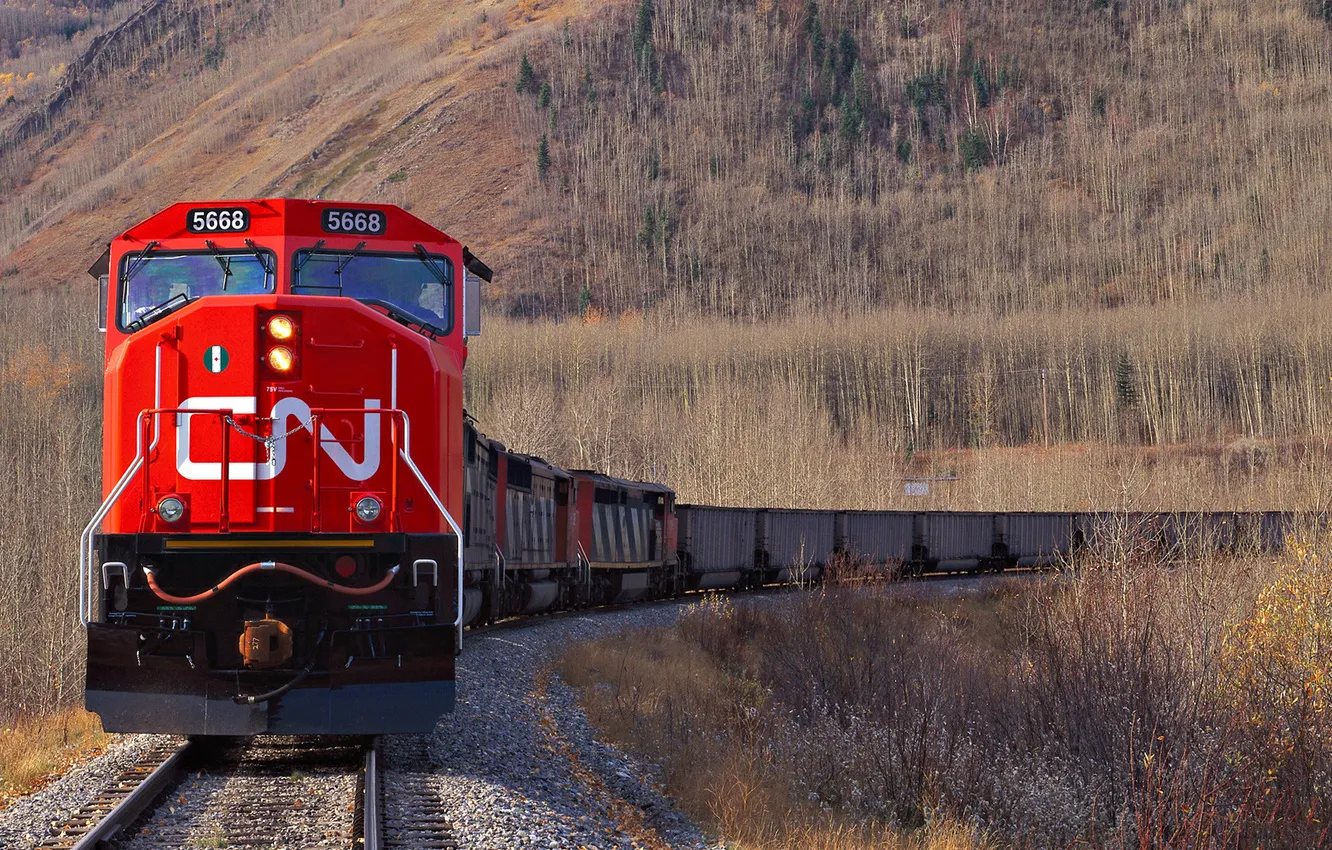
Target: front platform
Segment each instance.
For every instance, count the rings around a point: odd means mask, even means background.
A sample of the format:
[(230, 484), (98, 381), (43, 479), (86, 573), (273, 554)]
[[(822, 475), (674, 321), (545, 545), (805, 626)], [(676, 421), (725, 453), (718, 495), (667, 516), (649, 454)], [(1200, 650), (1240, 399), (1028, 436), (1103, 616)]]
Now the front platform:
[[(169, 636), (122, 625), (90, 624), (88, 631), (88, 669), (85, 705), (101, 717), (105, 731), (194, 735), (427, 733), (455, 706), (454, 630), (451, 624), (334, 632), (315, 668), (258, 671), (211, 669), (207, 637), (202, 631), (172, 631)], [(376, 646), (375, 658), (355, 653), (357, 646)], [(263, 696), (263, 700), (248, 704), (236, 697)]]

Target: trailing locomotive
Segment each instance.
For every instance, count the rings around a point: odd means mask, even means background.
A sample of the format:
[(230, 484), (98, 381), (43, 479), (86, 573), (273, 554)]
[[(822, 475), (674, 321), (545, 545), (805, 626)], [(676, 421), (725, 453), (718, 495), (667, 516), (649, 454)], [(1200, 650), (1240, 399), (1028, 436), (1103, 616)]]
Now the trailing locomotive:
[(456, 240), (396, 207), (289, 200), (176, 204), (117, 236), (92, 272), (100, 280), (106, 347), (103, 467), (105, 498), (80, 541), (80, 609), (88, 640), (86, 702), (110, 731), (153, 731), (198, 734), (424, 732), (454, 705), (454, 659), (462, 617), (463, 367), (479, 313), (479, 279), (491, 273)]

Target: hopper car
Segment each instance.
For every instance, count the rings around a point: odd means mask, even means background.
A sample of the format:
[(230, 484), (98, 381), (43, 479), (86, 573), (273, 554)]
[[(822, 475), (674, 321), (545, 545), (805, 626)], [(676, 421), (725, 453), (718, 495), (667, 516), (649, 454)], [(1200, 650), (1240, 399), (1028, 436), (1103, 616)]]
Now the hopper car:
[(480, 330), (480, 287), (492, 272), (457, 240), (395, 206), (282, 199), (177, 203), (115, 237), (91, 272), (99, 282), (99, 325), (106, 335), (102, 501), (79, 541), (79, 614), (87, 636), (86, 703), (109, 731), (212, 735), (428, 732), (455, 704), (455, 661), (467, 627), (551, 612), (675, 597), (691, 592), (818, 582), (835, 563), (900, 574), (1037, 568), (1068, 561), (1085, 552), (1113, 555), (1128, 542), (1168, 556), (1191, 549), (1275, 550), (1298, 520), (1291, 514), (1134, 514), (787, 510), (677, 504), (670, 487), (566, 468), (488, 439), (463, 410), (462, 378), (469, 337)]

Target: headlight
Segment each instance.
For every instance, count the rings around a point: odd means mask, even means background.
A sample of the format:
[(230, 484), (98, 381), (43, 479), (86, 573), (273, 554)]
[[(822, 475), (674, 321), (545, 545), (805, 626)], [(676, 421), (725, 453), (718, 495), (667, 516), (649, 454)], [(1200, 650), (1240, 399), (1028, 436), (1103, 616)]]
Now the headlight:
[(268, 351), (267, 358), (267, 362), (270, 368), (275, 372), (284, 373), (291, 371), (295, 363), (295, 355), (291, 350), (283, 346), (276, 346)]
[(273, 340), (281, 342), (291, 339), (295, 333), (295, 323), (288, 315), (273, 315), (268, 321), (267, 326), (267, 333)]
[(369, 523), (376, 521), (380, 516), (382, 508), (381, 504), (378, 499), (370, 496), (366, 496), (358, 500), (355, 506), (356, 515), (362, 522)]
[(160, 518), (167, 523), (175, 523), (183, 517), (185, 510), (184, 502), (180, 498), (173, 496), (169, 496), (164, 498), (158, 503), (157, 512)]

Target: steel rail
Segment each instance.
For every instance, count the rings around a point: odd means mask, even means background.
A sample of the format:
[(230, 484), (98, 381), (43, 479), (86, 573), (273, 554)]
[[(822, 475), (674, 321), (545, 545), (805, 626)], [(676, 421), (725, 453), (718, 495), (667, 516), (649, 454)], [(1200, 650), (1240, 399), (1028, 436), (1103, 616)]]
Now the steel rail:
[[(192, 742), (185, 742), (141, 778), (133, 775), (149, 761), (147, 757), (118, 778), (114, 786), (102, 792), (92, 801), (70, 817), (64, 825), (53, 830), (53, 834), (36, 847), (41, 848), (60, 848), (64, 850), (98, 850), (154, 807), (158, 798), (180, 778), (183, 764), (192, 749)], [(109, 810), (99, 816), (100, 811), (110, 806)], [(113, 806), (111, 800), (120, 799)], [(132, 783), (129, 789), (123, 787)]]
[(382, 845), (383, 823), (381, 808), (379, 772), (379, 739), (375, 737), (366, 748), (362, 778), (361, 799), (362, 808), (361, 831), (358, 844), (361, 850), (381, 850)]

